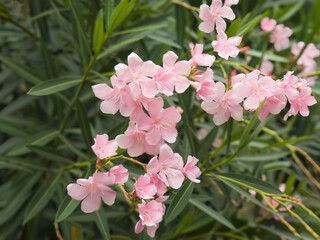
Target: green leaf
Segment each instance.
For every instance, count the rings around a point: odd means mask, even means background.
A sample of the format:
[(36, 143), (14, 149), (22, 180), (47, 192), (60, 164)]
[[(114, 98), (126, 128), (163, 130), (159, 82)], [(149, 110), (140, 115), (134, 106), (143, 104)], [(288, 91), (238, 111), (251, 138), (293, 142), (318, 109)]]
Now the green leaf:
[(180, 46), (183, 47), (183, 45), (185, 38), (185, 29), (186, 25), (185, 14), (185, 8), (181, 6), (177, 5), (175, 5), (176, 14), (176, 18), (177, 40)]
[(92, 152), (91, 148), (93, 139), (90, 126), (89, 121), (86, 110), (84, 106), (80, 100), (79, 99), (76, 103), (77, 114), (79, 122), (79, 126), (80, 126), (83, 138), (87, 146), (87, 148), (88, 152)]
[(95, 211), (95, 222), (100, 232), (103, 237), (103, 239), (108, 240), (110, 239), (110, 233), (107, 221), (106, 217), (105, 219), (102, 214), (103, 210), (101, 207), (99, 211)]
[(220, 178), (219, 180), (236, 191), (242, 196), (245, 196), (247, 198), (252, 202), (258, 206), (266, 210), (271, 213), (274, 213), (272, 209), (268, 207), (263, 204), (262, 203), (262, 202), (257, 199), (253, 197), (246, 191), (240, 188), (239, 185), (237, 185), (234, 183), (228, 181), (224, 179)]
[(238, 174), (232, 173), (226, 173), (222, 174), (218, 173), (220, 174), (215, 174), (219, 179), (221, 178), (234, 183), (241, 184), (244, 186), (250, 187), (254, 190), (257, 190), (265, 193), (274, 194), (283, 194), (278, 188), (268, 183), (256, 178), (250, 176), (246, 176)]
[(137, 34), (128, 36), (128, 39), (126, 39), (115, 44), (105, 50), (100, 53), (97, 59), (101, 59), (101, 58), (106, 56), (120, 49), (122, 50), (124, 47), (135, 42), (139, 41), (144, 38), (151, 33), (149, 32), (144, 32)]
[(53, 149), (44, 147), (36, 146), (28, 146), (28, 147), (31, 151), (44, 159), (49, 159), (55, 162), (65, 163), (69, 164), (73, 164), (74, 162), (70, 159), (58, 153)]
[(258, 16), (257, 16), (247, 23), (245, 25), (241, 26), (237, 33), (238, 36), (242, 36), (246, 34), (250, 31), (257, 25), (260, 23), (261, 19), (262, 19), (267, 16), (269, 15), (269, 11), (266, 11), (266, 12)]
[(265, 102), (265, 99), (260, 105), (258, 109), (257, 109), (249, 123), (242, 133), (238, 147), (238, 151), (239, 151), (248, 144), (251, 137), (250, 131), (254, 128), (255, 125), (257, 120), (258, 120), (258, 116)]
[(17, 156), (30, 152), (29, 148), (27, 147), (30, 146), (36, 145), (39, 146), (43, 146), (50, 142), (56, 137), (59, 135), (59, 131), (55, 130), (56, 131), (47, 131), (43, 133), (41, 133), (31, 137), (31, 138), (26, 140), (25, 142), (18, 144), (7, 153), (7, 156)]
[(277, 22), (280, 23), (281, 23), (289, 19), (300, 10), (305, 3), (305, 0), (300, 0), (295, 4), (279, 18)]
[(111, 35), (111, 37), (112, 37), (116, 36), (130, 33), (143, 32), (150, 30), (154, 30), (163, 28), (168, 27), (167, 23), (160, 23), (156, 24), (149, 24), (133, 28), (132, 28), (117, 32)]
[(104, 29), (103, 14), (102, 10), (100, 10), (97, 16), (96, 22), (94, 27), (93, 38), (93, 49), (95, 54), (98, 54), (100, 51), (104, 42)]
[(183, 210), (188, 203), (194, 187), (194, 183), (190, 181), (188, 181), (183, 184), (183, 185), (178, 191), (175, 195), (172, 201), (169, 206), (164, 219), (165, 220), (165, 224), (167, 224), (176, 218)]
[(29, 221), (39, 213), (47, 204), (51, 199), (56, 189), (59, 184), (59, 181), (62, 174), (62, 172), (60, 172), (55, 176), (54, 176), (49, 180), (43, 184), (42, 185), (37, 191), (30, 201), (26, 208), (24, 216), (23, 224), (24, 224)]
[(41, 82), (41, 79), (36, 76), (29, 71), (26, 67), (19, 64), (17, 62), (5, 57), (0, 55), (0, 61), (2, 62), (15, 72), (17, 74), (23, 78), (24, 79), (30, 82), (30, 83), (37, 84)]
[(110, 22), (111, 17), (114, 9), (114, 0), (106, 0), (104, 1), (105, 15), (105, 26), (108, 27)]
[(179, 105), (183, 108), (182, 119), (182, 120), (184, 124), (184, 134), (186, 134), (190, 145), (192, 154), (193, 156), (197, 156), (197, 151), (199, 144), (199, 142), (195, 134), (194, 130), (195, 128), (193, 122), (192, 115), (190, 111), (191, 106), (192, 106), (191, 102), (192, 96), (192, 92), (190, 88), (183, 93), (178, 95)]
[(81, 79), (72, 80), (71, 81), (69, 77), (61, 77), (63, 78), (59, 78), (46, 81), (40, 83), (31, 88), (28, 93), (29, 95), (38, 96), (43, 96), (53, 94), (61, 91), (66, 90), (72, 87), (79, 85), (81, 81)]
[(291, 153), (283, 151), (285, 152), (272, 152), (260, 154), (255, 155), (241, 156), (235, 157), (234, 160), (249, 162), (260, 162), (276, 160), (283, 158), (289, 155)]
[(274, 170), (272, 171), (276, 170), (280, 170), (289, 168), (292, 164), (292, 160), (288, 161), (279, 161), (268, 163), (263, 166), (263, 171), (267, 171)]
[(240, 19), (238, 18), (234, 20), (228, 29), (226, 33), (228, 37), (231, 37), (236, 35), (239, 30), (240, 26), (241, 26), (240, 23)]
[(60, 204), (55, 217), (55, 222), (60, 222), (67, 218), (77, 207), (80, 203), (82, 201), (78, 201), (73, 199), (68, 195), (67, 195)]
[(30, 196), (32, 187), (34, 186), (42, 174), (42, 172), (38, 172), (34, 174), (29, 178), (29, 176), (19, 183), (19, 185), (15, 185), (15, 192), (14, 197), (11, 198), (6, 207), (1, 210), (0, 213), (1, 218), (0, 219), (0, 225), (1, 225), (15, 215), (16, 213), (25, 202), (28, 198)]
[(233, 230), (237, 230), (236, 229), (231, 222), (226, 219), (226, 218), (216, 211), (210, 208), (210, 207), (199, 201), (191, 198), (189, 201), (189, 202), (202, 211), (217, 221), (229, 228)]
[(130, 14), (134, 7), (136, 3), (136, 0), (133, 0), (128, 3), (128, 0), (121, 0), (121, 1), (113, 12), (111, 16), (107, 31), (107, 36), (119, 25), (124, 21), (126, 17)]
[(0, 168), (14, 169), (21, 170), (32, 173), (32, 172), (39, 171), (50, 171), (50, 169), (46, 167), (45, 168), (44, 161), (39, 161), (39, 159), (30, 159), (26, 160), (25, 158), (7, 157), (2, 157), (0, 160)]
[(257, 50), (251, 49), (246, 52), (247, 55), (256, 57), (261, 58), (262, 54), (264, 56), (263, 57), (269, 60), (282, 63), (290, 63), (291, 61), (286, 58), (285, 58), (281, 56), (276, 55), (272, 53), (267, 53), (267, 52), (263, 54), (263, 52)]
[(68, 147), (70, 151), (71, 151), (77, 155), (81, 158), (89, 161), (91, 160), (89, 156), (85, 154), (79, 149), (70, 141), (65, 137), (63, 135), (59, 135), (60, 140)]

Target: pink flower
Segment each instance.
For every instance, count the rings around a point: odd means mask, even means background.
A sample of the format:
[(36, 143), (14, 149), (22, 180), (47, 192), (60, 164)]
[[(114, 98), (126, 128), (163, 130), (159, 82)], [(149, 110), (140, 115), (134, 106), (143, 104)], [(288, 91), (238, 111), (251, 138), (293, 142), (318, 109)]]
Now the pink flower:
[(282, 94), (283, 94), (289, 99), (296, 97), (299, 93), (299, 91), (297, 90), (299, 79), (295, 76), (292, 74), (294, 73), (289, 71), (284, 75), (283, 80), (284, 81), (277, 80), (276, 83), (277, 87), (281, 89), (282, 89)]
[(69, 184), (67, 187), (68, 195), (70, 195), (73, 199), (78, 200), (83, 200), (81, 204), (81, 210), (86, 213), (90, 213), (99, 209), (101, 204), (101, 197), (105, 204), (110, 205), (114, 204), (116, 195), (116, 192), (111, 189), (106, 185), (110, 185), (114, 184), (115, 178), (113, 175), (108, 176), (108, 174), (101, 172), (96, 173), (88, 179), (78, 179), (76, 184)]
[(141, 87), (142, 93), (145, 97), (151, 98), (155, 96), (158, 92), (155, 86), (154, 81), (150, 78), (155, 75), (158, 70), (158, 68), (152, 61), (148, 61), (144, 62), (137, 54), (131, 53), (128, 57), (128, 65), (120, 63), (115, 66), (115, 70), (117, 75), (122, 81), (131, 83), (128, 85), (135, 84)]
[(265, 102), (258, 116), (259, 120), (262, 121), (267, 117), (269, 113), (271, 113), (275, 115), (278, 114), (285, 108), (287, 101), (284, 95), (278, 94), (280, 95), (273, 95), (269, 97), (267, 97)]
[(300, 88), (299, 95), (288, 100), (290, 101), (291, 106), (289, 110), (285, 116), (284, 118), (286, 121), (288, 117), (294, 115), (292, 116), (296, 116), (299, 111), (302, 116), (307, 116), (309, 115), (309, 111), (308, 106), (311, 106), (317, 103), (316, 99), (312, 96), (311, 95), (311, 88), (309, 87), (305, 87), (301, 89)]
[(240, 52), (239, 48), (236, 47), (239, 46), (242, 40), (242, 38), (240, 37), (234, 36), (236, 37), (231, 37), (228, 39), (226, 34), (222, 31), (219, 31), (217, 35), (217, 41), (212, 41), (212, 45), (214, 49), (214, 51), (218, 52), (218, 55), (223, 58), (227, 60), (228, 60), (229, 57), (236, 57), (239, 53)]
[[(315, 63), (314, 58), (316, 58), (320, 57), (320, 50), (316, 48), (314, 44), (313, 43), (309, 43), (306, 48), (298, 60), (297, 63), (302, 66), (309, 66)], [(300, 53), (305, 45), (305, 43), (301, 41), (300, 42), (293, 44), (291, 48), (291, 52), (293, 53), (295, 57), (299, 56)]]
[(120, 148), (125, 149), (127, 149), (128, 154), (133, 157), (139, 156), (143, 154), (145, 152), (149, 154), (150, 155), (154, 155), (155, 153), (156, 147), (157, 146), (148, 144), (146, 140), (146, 134), (145, 130), (148, 130), (148, 128), (144, 128), (144, 126), (139, 127), (137, 123), (131, 121), (128, 128), (125, 132), (124, 134), (118, 135), (115, 139), (118, 143)]
[(159, 174), (155, 173), (149, 173), (151, 178), (151, 183), (152, 181), (155, 185), (157, 189), (157, 194), (158, 196), (162, 196), (166, 193), (167, 189), (166, 185), (165, 184), (162, 180)]
[(266, 74), (264, 75), (269, 75), (269, 77), (272, 73), (274, 67), (272, 63), (273, 62), (268, 61), (270, 60), (264, 59), (263, 59), (260, 69), (261, 73)]
[(205, 101), (209, 101), (213, 100), (214, 95), (216, 91), (215, 87), (215, 83), (213, 79), (213, 75), (214, 75), (213, 71), (209, 68), (207, 68), (203, 75), (198, 75), (193, 77), (194, 80), (196, 81), (192, 83), (192, 85), (195, 89), (196, 88), (197, 93), (197, 97)]
[(211, 67), (214, 61), (215, 61), (215, 57), (213, 55), (205, 54), (201, 53), (203, 52), (203, 44), (196, 44), (194, 47), (192, 43), (190, 47), (191, 49), (191, 51), (192, 59), (188, 61), (191, 66), (204, 66)]
[(158, 173), (161, 178), (161, 179), (167, 186), (171, 186), (172, 188), (176, 189), (180, 188), (184, 180), (184, 176), (182, 172), (183, 166), (183, 161), (181, 156), (177, 153), (173, 153), (172, 149), (167, 145), (165, 144), (160, 147), (159, 159), (157, 156), (156, 156), (152, 158), (147, 166), (147, 168), (148, 172), (153, 173)]
[(162, 139), (170, 143), (172, 143), (176, 141), (177, 134), (176, 123), (180, 122), (181, 116), (177, 110), (173, 106), (165, 109), (162, 108), (164, 103), (162, 98), (157, 98), (153, 100), (148, 104), (148, 112), (151, 118), (149, 121), (150, 130), (146, 135), (146, 140), (148, 144), (152, 145), (156, 145), (160, 143)]
[(266, 97), (269, 97), (273, 95), (273, 91), (277, 90), (276, 89), (276, 85), (275, 82), (272, 78), (267, 76), (259, 77), (260, 73), (259, 70), (254, 70), (254, 71), (246, 75), (241, 81), (241, 83), (238, 83), (234, 85), (233, 89), (237, 95), (243, 97), (247, 97), (247, 98), (244, 102), (244, 108), (248, 110), (252, 111), (256, 110)]
[(110, 169), (109, 168), (108, 174), (109, 176), (112, 175), (115, 177), (115, 180), (114, 183), (117, 184), (125, 185), (123, 184), (127, 182), (129, 176), (128, 169), (124, 168), (121, 164), (115, 166)]
[(199, 29), (205, 33), (209, 33), (213, 31), (216, 25), (217, 31), (225, 31), (226, 29), (226, 24), (224, 20), (221, 18), (226, 18), (230, 20), (234, 20), (235, 19), (235, 15), (232, 10), (229, 6), (223, 6), (222, 8), (222, 4), (221, 0), (212, 0), (210, 7), (206, 4), (202, 4), (200, 7), (199, 18), (204, 21), (199, 25)]
[(135, 192), (138, 197), (144, 199), (152, 199), (155, 194), (156, 194), (157, 190), (156, 186), (152, 181), (151, 183), (151, 178), (149, 174), (147, 173), (145, 174), (140, 176), (134, 185)]
[(121, 114), (126, 117), (130, 115), (134, 109), (134, 102), (130, 93), (130, 91), (127, 85), (121, 81), (120, 81), (115, 75), (111, 77), (111, 81), (114, 88), (110, 88), (107, 84), (97, 84), (92, 87), (94, 93), (97, 98), (104, 100), (101, 104), (100, 108), (103, 113), (110, 114), (115, 114), (119, 109)]
[(163, 55), (163, 68), (159, 69), (154, 76), (153, 80), (155, 83), (158, 92), (166, 95), (170, 97), (173, 93), (174, 87), (177, 93), (182, 93), (189, 87), (190, 83), (187, 77), (190, 73), (191, 69), (191, 65), (186, 61), (180, 61), (176, 62), (178, 57), (174, 52), (170, 51)]
[(135, 231), (137, 234), (143, 231), (145, 225), (147, 228), (147, 232), (150, 237), (154, 237), (155, 233), (159, 226), (159, 224), (162, 220), (165, 212), (166, 206), (161, 202), (164, 201), (168, 198), (166, 197), (160, 197), (155, 200), (153, 200), (147, 203), (143, 200), (142, 203), (138, 206), (140, 219), (137, 223), (135, 227)]
[(201, 180), (195, 179), (201, 175), (201, 171), (200, 170), (196, 165), (199, 160), (197, 158), (190, 156), (188, 156), (187, 162), (182, 170), (183, 174), (191, 181), (196, 183), (200, 183), (200, 181)]
[(215, 115), (213, 117), (213, 119), (214, 123), (218, 126), (228, 121), (230, 117), (230, 116), (236, 120), (238, 121), (242, 120), (243, 116), (243, 110), (240, 104), (239, 104), (242, 100), (242, 98), (240, 98), (235, 94), (233, 90), (228, 90), (230, 91), (225, 92), (225, 87), (223, 83), (217, 81), (216, 85), (217, 91), (214, 98), (214, 101), (206, 102), (202, 102), (201, 106), (207, 113)]
[(239, 0), (225, 0), (225, 1), (224, 5), (229, 7), (233, 5), (237, 5), (239, 2)]
[(114, 140), (112, 140), (108, 141), (108, 135), (106, 134), (102, 134), (104, 135), (96, 135), (95, 139), (95, 144), (91, 147), (96, 156), (100, 159), (102, 159), (113, 156), (117, 155), (117, 153), (118, 143)]
[(262, 19), (260, 23), (260, 25), (261, 29), (265, 32), (269, 32), (275, 29), (276, 25), (276, 20), (272, 19), (270, 19), (267, 17), (266, 17)]
[(284, 24), (278, 24), (280, 25), (276, 25), (273, 35), (271, 35), (270, 42), (274, 44), (274, 48), (278, 51), (279, 51), (288, 47), (290, 43), (289, 41), (289, 37), (292, 35), (293, 31), (289, 28), (283, 25)]

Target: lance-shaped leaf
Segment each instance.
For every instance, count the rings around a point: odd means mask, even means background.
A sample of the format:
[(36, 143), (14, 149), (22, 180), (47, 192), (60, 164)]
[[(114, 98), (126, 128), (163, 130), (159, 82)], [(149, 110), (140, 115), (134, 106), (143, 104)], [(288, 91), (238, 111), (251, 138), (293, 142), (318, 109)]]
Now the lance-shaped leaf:
[(59, 181), (62, 174), (62, 172), (59, 172), (56, 176), (52, 176), (50, 180), (49, 180), (40, 187), (30, 201), (25, 210), (24, 218), (23, 222), (24, 224), (30, 220), (38, 214), (47, 204), (51, 199), (56, 189), (59, 184)]
[(194, 183), (190, 181), (188, 181), (183, 184), (183, 185), (178, 191), (174, 197), (172, 201), (169, 206), (164, 219), (166, 224), (175, 219), (183, 210), (188, 203), (194, 187)]

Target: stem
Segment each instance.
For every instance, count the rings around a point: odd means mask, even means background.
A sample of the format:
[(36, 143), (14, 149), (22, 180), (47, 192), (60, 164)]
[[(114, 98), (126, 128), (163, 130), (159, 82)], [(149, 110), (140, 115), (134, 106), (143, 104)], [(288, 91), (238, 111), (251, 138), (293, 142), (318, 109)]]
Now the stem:
[(195, 7), (192, 6), (184, 2), (177, 1), (173, 0), (171, 0), (172, 3), (178, 5), (179, 5), (185, 8), (195, 11), (199, 12), (200, 10), (199, 8)]
[(33, 33), (25, 27), (18, 22), (11, 18), (7, 18), (5, 19), (21, 29), (29, 35), (36, 40), (40, 40), (38, 36), (34, 33)]
[(54, 223), (54, 226), (57, 238), (60, 240), (64, 240), (60, 232), (58, 223)]
[(137, 164), (143, 167), (146, 172), (147, 172), (146, 166), (147, 164), (142, 163), (137, 160), (136, 160), (132, 158), (126, 157), (122, 155), (120, 157), (124, 159), (128, 160)]
[(306, 229), (315, 239), (319, 239), (320, 237), (303, 219), (289, 208), (288, 208), (286, 204), (285, 204), (280, 200), (276, 198), (272, 199), (275, 200), (277, 202), (281, 205), (285, 207), (286, 209), (290, 214), (290, 215), (294, 217), (301, 222), (301, 223)]
[(278, 216), (281, 222), (293, 233), (296, 237), (301, 238), (301, 235), (300, 234), (296, 232), (295, 228), (290, 224), (280, 215)]
[(62, 133), (63, 133), (70, 116), (77, 100), (79, 96), (90, 71), (98, 55), (96, 53), (91, 59), (89, 64), (85, 71), (84, 75), (79, 86), (75, 95), (68, 109), (65, 117), (62, 122), (60, 126), (59, 132)]

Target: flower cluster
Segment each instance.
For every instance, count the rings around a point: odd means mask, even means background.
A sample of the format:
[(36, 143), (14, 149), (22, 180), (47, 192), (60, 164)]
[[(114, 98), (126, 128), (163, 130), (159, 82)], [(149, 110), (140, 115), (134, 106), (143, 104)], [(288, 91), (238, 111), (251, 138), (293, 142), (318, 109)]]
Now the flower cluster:
[[(316, 58), (320, 57), (320, 50), (316, 48), (314, 44), (313, 43), (309, 43), (306, 47), (301, 55), (297, 61), (297, 64), (303, 68), (303, 71), (299, 75), (304, 76), (309, 85), (314, 85), (315, 79), (318, 77), (307, 77), (308, 74), (316, 72), (317, 68), (317, 64), (314, 58)], [(291, 51), (296, 58), (298, 57), (305, 46), (304, 42), (300, 41), (300, 42), (293, 44), (291, 48)]]
[(292, 35), (293, 31), (288, 27), (282, 24), (277, 25), (275, 20), (274, 19), (270, 19), (266, 17), (261, 20), (260, 25), (261, 28), (264, 32), (268, 33), (272, 31), (273, 31), (273, 35), (272, 33), (270, 37), (270, 42), (274, 44), (275, 51), (279, 51), (288, 47), (290, 43), (289, 38)]
[[(103, 113), (110, 114), (115, 114), (119, 111), (121, 115), (130, 119), (127, 130), (110, 141), (107, 134), (97, 135), (92, 149), (98, 158), (95, 173), (87, 179), (78, 179), (76, 184), (69, 184), (67, 188), (69, 194), (73, 199), (82, 200), (81, 209), (86, 213), (98, 210), (101, 204), (101, 200), (108, 205), (112, 205), (115, 201), (116, 193), (110, 186), (116, 183), (120, 186), (127, 199), (137, 210), (140, 218), (135, 227), (135, 232), (140, 233), (146, 225), (148, 235), (153, 238), (165, 213), (168, 188), (179, 189), (186, 178), (195, 183), (199, 183), (200, 170), (196, 165), (199, 160), (193, 156), (188, 156), (185, 165), (181, 156), (173, 151), (167, 143), (175, 143), (178, 133), (176, 125), (181, 119), (181, 110), (173, 106), (165, 108), (162, 95), (171, 96), (175, 93), (181, 94), (190, 86), (194, 87), (198, 101), (202, 101), (201, 106), (204, 111), (213, 115), (213, 120), (216, 125), (220, 125), (232, 118), (238, 121), (243, 119), (243, 109), (251, 112), (256, 110), (264, 103), (258, 117), (262, 122), (270, 113), (277, 114), (286, 107), (288, 101), (291, 106), (284, 119), (299, 113), (303, 116), (307, 116), (309, 112), (308, 106), (314, 105), (316, 101), (306, 80), (295, 76), (292, 72), (287, 72), (282, 79), (275, 80), (270, 76), (273, 69), (272, 63), (264, 60), (260, 71), (256, 70), (239, 74), (233, 73), (231, 80), (226, 79), (226, 84), (214, 81), (214, 73), (211, 67), (216, 60), (215, 56), (203, 53), (204, 46), (200, 44), (190, 44), (191, 59), (178, 61), (178, 57), (174, 52), (169, 51), (163, 55), (162, 66), (157, 65), (151, 61), (143, 61), (136, 53), (132, 53), (128, 56), (127, 65), (122, 63), (115, 66), (115, 74), (111, 78), (112, 88), (105, 83), (91, 86), (96, 97), (102, 100), (100, 108)], [(203, 4), (200, 8), (199, 16), (203, 21), (199, 26), (200, 30), (207, 33), (217, 30), (216, 40), (212, 41), (213, 50), (222, 58), (236, 57), (240, 52), (239, 46), (242, 40), (241, 36), (226, 37), (226, 24), (223, 18), (233, 20), (235, 16), (230, 6), (238, 4), (238, 0), (226, 0), (223, 6), (221, 0), (213, 0), (210, 6)], [(277, 26), (275, 20), (266, 18), (261, 21), (261, 28), (266, 32), (274, 31), (270, 40), (278, 51), (289, 46), (289, 37), (293, 31), (281, 24)], [(133, 192), (127, 193), (123, 186), (129, 177), (128, 170), (121, 165), (117, 165), (104, 172), (100, 170), (116, 158), (123, 158), (143, 166), (146, 171), (135, 180)], [(315, 52), (315, 46), (309, 45), (297, 63), (310, 67), (314, 62), (313, 58), (318, 57), (320, 52)], [(116, 156), (118, 147), (126, 149), (129, 156), (136, 157), (146, 153), (153, 156), (147, 164), (141, 163), (134, 159), (123, 156)], [(293, 46), (293, 52), (296, 57), (303, 47), (302, 43)], [(201, 71), (198, 66), (207, 67), (205, 71)], [(215, 142), (219, 141), (218, 137)]]
[[(134, 184), (134, 191), (130, 194), (126, 193), (136, 202), (139, 213), (140, 219), (136, 225), (135, 232), (140, 233), (146, 225), (148, 234), (153, 237), (163, 218), (166, 208), (163, 202), (170, 196), (164, 196), (169, 186), (175, 189), (180, 188), (185, 178), (197, 183), (201, 182), (198, 178), (201, 174), (200, 170), (196, 165), (199, 159), (189, 156), (185, 166), (181, 156), (177, 153), (173, 153), (172, 149), (166, 144), (162, 144), (159, 150), (159, 156), (154, 156), (150, 161), (146, 168), (146, 173), (138, 178)], [(114, 204), (117, 193), (108, 186), (115, 184), (123, 185), (127, 182), (129, 175), (128, 170), (120, 164), (110, 168), (108, 172), (101, 172), (97, 171), (87, 179), (78, 179), (76, 184), (69, 184), (67, 187), (68, 193), (74, 200), (82, 200), (81, 206), (82, 212), (89, 213), (98, 210), (101, 205), (101, 199), (105, 204), (110, 205)], [(119, 147), (115, 140), (108, 141), (108, 135), (97, 135), (95, 139), (95, 144), (91, 147), (98, 157), (99, 168), (103, 167), (99, 157), (103, 156), (102, 161), (106, 160), (105, 164), (112, 159), (117, 153), (113, 151)]]

